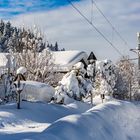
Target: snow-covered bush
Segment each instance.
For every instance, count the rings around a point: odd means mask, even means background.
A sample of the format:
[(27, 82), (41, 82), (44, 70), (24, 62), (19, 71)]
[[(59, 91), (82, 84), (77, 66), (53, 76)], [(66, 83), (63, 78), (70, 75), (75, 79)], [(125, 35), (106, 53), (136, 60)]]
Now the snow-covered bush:
[(92, 85), (90, 81), (84, 78), (84, 77), (86, 70), (84, 69), (84, 65), (80, 62), (75, 65), (74, 64), (73, 70), (69, 72), (65, 75), (64, 75), (62, 79), (59, 83), (59, 84), (56, 88), (56, 90), (54, 98), (55, 99), (57, 103), (61, 103), (59, 102), (65, 103), (69, 102), (69, 98), (71, 101), (70, 97), (71, 98), (78, 100), (81, 100), (83, 96), (84, 97), (85, 97), (92, 92)]

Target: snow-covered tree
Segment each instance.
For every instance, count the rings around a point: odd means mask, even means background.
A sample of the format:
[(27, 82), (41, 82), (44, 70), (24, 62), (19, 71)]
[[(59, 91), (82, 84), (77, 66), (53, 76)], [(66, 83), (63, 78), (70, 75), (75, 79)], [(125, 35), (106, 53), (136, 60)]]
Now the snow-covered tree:
[(135, 64), (131, 62), (128, 56), (125, 56), (119, 60), (116, 65), (117, 65), (117, 81), (115, 86), (115, 90), (116, 89), (114, 94), (119, 98), (123, 99), (138, 98), (139, 92), (138, 84), (138, 80), (139, 74), (138, 69), (135, 65)]
[[(10, 22), (4, 23), (2, 20), (0, 24), (1, 36), (0, 45), (2, 52), (10, 52), (15, 58), (17, 62), (17, 68), (21, 67), (22, 66), (26, 67), (28, 72), (27, 75), (27, 79), (32, 80), (34, 80), (44, 82), (48, 82), (52, 84), (56, 81), (55, 80), (56, 74), (54, 74), (53, 67), (52, 57), (51, 53), (51, 49), (46, 47), (46, 44), (43, 39), (43, 36), (38, 28), (35, 26), (31, 29), (20, 28), (14, 27), (11, 26)], [(57, 49), (58, 49), (58, 45), (56, 42), (55, 47)], [(4, 42), (3, 40), (4, 38)]]
[(113, 63), (109, 60), (105, 60), (101, 61), (97, 61), (96, 64), (96, 72), (95, 87), (96, 93), (100, 94), (111, 95), (113, 94), (114, 89), (116, 81), (116, 76), (115, 69), (116, 69)]
[[(8, 22), (4, 22), (2, 19), (0, 22), (0, 52), (20, 52), (20, 53), (25, 49), (33, 49), (29, 47), (33, 45), (30, 44), (37, 44), (36, 49), (36, 51), (40, 52), (44, 50), (47, 46), (50, 50), (56, 51), (59, 50), (57, 42), (54, 46), (47, 45), (46, 47), (46, 44), (43, 38), (43, 36), (38, 28), (35, 26), (31, 29), (25, 29), (24, 27), (22, 28), (13, 27), (9, 21)], [(28, 41), (28, 45), (27, 43)]]
[(41, 82), (46, 82), (52, 84), (53, 84), (54, 78), (54, 76), (52, 56), (51, 52), (47, 49), (46, 48), (43, 52), (39, 53), (35, 51), (30, 50), (24, 51), (22, 52), (24, 53), (19, 53), (15, 54), (15, 55), (17, 62), (17, 68), (23, 66), (27, 69), (27, 73), (26, 78), (29, 80), (33, 80)]
[(84, 78), (84, 76), (86, 72), (86, 69), (85, 71), (83, 63), (80, 62), (78, 63), (77, 64), (73, 66), (73, 70), (69, 72), (65, 75), (64, 75), (62, 79), (59, 83), (59, 84), (56, 88), (56, 92), (54, 98), (58, 104), (59, 103), (61, 102), (65, 103), (69, 102), (68, 99), (71, 98), (78, 100), (82, 100), (82, 96), (83, 98), (85, 97), (92, 92), (93, 89), (92, 84), (90, 80)]

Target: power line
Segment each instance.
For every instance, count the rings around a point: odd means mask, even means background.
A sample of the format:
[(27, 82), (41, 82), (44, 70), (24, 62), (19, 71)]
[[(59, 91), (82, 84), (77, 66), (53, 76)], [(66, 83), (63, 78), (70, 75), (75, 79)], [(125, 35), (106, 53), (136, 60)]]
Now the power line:
[(93, 20), (93, 1), (91, 0), (91, 23)]
[(92, 2), (100, 13), (105, 19), (116, 33), (124, 43), (129, 49), (129, 46), (127, 42), (116, 29), (105, 15), (100, 9), (97, 5), (95, 1), (96, 0), (91, 0)]
[(138, 58), (132, 58), (125, 60), (121, 60), (123, 63), (123, 61), (134, 60), (138, 60)]
[(94, 22), (92, 22), (83, 14), (82, 13), (72, 2), (71, 0), (67, 0), (76, 11), (89, 23), (101, 36), (110, 44), (112, 48), (114, 48), (119, 55), (123, 56), (121, 52), (114, 46), (110, 40), (106, 38), (104, 34), (92, 23)]

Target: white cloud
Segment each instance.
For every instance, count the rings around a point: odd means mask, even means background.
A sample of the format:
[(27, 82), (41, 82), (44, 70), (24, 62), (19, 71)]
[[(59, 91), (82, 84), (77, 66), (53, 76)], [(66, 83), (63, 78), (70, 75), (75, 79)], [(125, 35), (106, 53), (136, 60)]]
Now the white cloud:
[[(23, 23), (28, 26), (32, 26), (35, 24), (39, 27), (46, 37), (49, 42), (53, 42), (58, 41), (60, 47), (68, 49), (75, 49), (84, 50), (88, 52), (93, 51), (94, 51), (97, 56), (100, 59), (108, 58), (109, 59), (115, 60), (119, 58), (119, 56), (103, 38), (88, 24), (86, 22), (70, 5), (68, 6), (63, 7), (50, 11), (40, 12), (27, 14), (18, 16), (16, 18), (12, 19), (12, 21), (15, 25), (22, 26)], [(128, 42), (132, 48), (136, 48), (136, 33), (139, 29), (139, 26), (133, 26), (132, 24), (135, 20), (135, 24), (138, 19), (137, 14), (135, 17), (130, 15), (129, 20), (126, 19), (127, 15), (128, 17), (129, 9), (125, 7), (127, 5), (125, 4), (130, 5), (130, 0), (126, 0), (122, 1), (121, 0), (113, 2), (110, 0), (102, 1), (100, 0), (98, 3), (99, 6), (106, 15), (111, 21), (116, 28), (120, 33)], [(109, 40), (113, 42), (120, 51), (126, 56), (129, 52), (129, 48), (127, 48), (117, 35), (114, 33), (110, 27), (99, 13), (95, 7), (94, 6), (93, 18), (93, 22), (95, 25), (97, 27), (102, 31)], [(91, 13), (91, 8), (90, 1), (88, 0), (83, 0), (85, 1), (75, 3), (78, 8), (90, 19), (91, 18), (90, 11)], [(131, 19), (131, 25), (129, 22)], [(132, 13), (132, 15), (134, 14), (136, 13)], [(113, 37), (112, 35), (113, 32)]]
[(24, 12), (24, 8), (15, 7), (14, 9), (12, 8), (0, 8), (0, 12), (18, 12), (16, 11), (20, 12)]
[(119, 18), (127, 21), (131, 21), (134, 22), (132, 21), (140, 22), (140, 13), (132, 13), (132, 14), (119, 16), (121, 17)]

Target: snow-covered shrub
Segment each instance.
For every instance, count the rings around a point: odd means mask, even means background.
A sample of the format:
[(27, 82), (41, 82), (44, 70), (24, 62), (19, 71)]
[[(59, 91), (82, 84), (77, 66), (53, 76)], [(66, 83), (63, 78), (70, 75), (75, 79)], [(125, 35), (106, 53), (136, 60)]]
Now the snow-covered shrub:
[(70, 97), (71, 98), (78, 100), (81, 100), (83, 96), (84, 97), (91, 93), (92, 91), (92, 85), (90, 81), (84, 78), (85, 72), (85, 70), (83, 65), (80, 61), (79, 63), (73, 66), (74, 70), (73, 70), (69, 72), (65, 75), (64, 75), (62, 79), (59, 83), (59, 84), (56, 88), (56, 90), (54, 98), (58, 104), (59, 103), (61, 102), (64, 103), (68, 102), (69, 98), (71, 101)]

